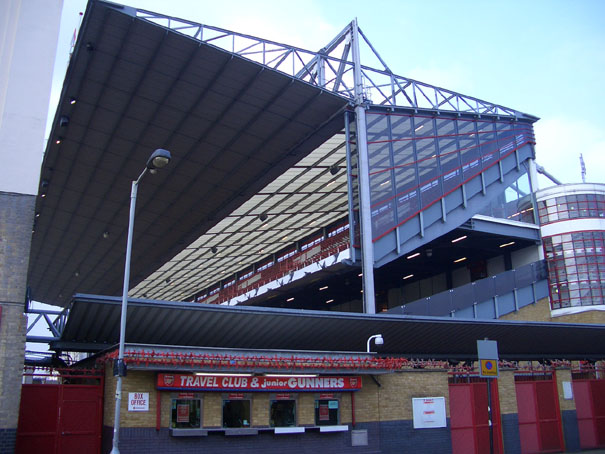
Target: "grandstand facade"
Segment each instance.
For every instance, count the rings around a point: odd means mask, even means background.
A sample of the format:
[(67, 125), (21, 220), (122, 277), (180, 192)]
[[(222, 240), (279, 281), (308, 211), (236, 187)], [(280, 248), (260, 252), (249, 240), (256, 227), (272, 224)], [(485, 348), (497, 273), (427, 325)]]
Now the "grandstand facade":
[[(327, 452), (463, 452), (553, 452), (605, 446), (603, 407), (604, 312), (600, 279), (603, 185), (571, 185), (537, 190), (533, 115), (393, 74), (354, 20), (318, 53), (232, 31), (106, 2), (90, 0), (73, 52), (42, 165), (28, 273), (31, 298), (65, 308), (53, 324), (53, 336), (45, 339), (56, 352), (85, 352), (91, 355), (60, 374), (63, 386), (93, 384), (93, 437), (81, 439), (95, 450), (109, 452), (115, 435), (114, 366), (118, 357), (120, 301), (127, 230), (129, 185), (155, 147), (172, 152), (170, 167), (143, 180), (137, 201), (124, 358), (128, 369), (121, 408), (120, 452), (322, 451)], [(497, 378), (485, 378), (478, 361), (477, 342), (487, 339), (498, 342)], [(35, 446), (36, 438), (24, 423), (18, 434), (18, 446)], [(59, 428), (55, 443), (68, 443)], [(33, 416), (22, 406), (22, 421)]]

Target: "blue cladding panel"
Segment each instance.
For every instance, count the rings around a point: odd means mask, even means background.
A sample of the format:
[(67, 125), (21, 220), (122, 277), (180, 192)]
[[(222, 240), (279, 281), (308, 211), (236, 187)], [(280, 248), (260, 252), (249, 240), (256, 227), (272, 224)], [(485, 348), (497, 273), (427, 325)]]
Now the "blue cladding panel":
[[(525, 167), (518, 164), (533, 156), (533, 128), (529, 123), (493, 118), (467, 118), (444, 114), (437, 116), (419, 113), (412, 115), (407, 112), (387, 112), (370, 109), (366, 114), (370, 171), (370, 187), (372, 232), (375, 248), (375, 265), (380, 266), (459, 226), (504, 192), (505, 188), (526, 172)], [(384, 237), (395, 236), (395, 228), (399, 229), (399, 248), (390, 248), (391, 241), (383, 242)], [(462, 184), (464, 187), (468, 206), (463, 208)], [(423, 229), (418, 225), (421, 214), (423, 219)]]
[(507, 454), (521, 454), (521, 449), (518, 421), (518, 414), (502, 414), (501, 418), (503, 437), (504, 452)]
[(578, 425), (577, 420), (577, 414), (575, 410), (563, 410), (562, 413), (562, 420), (563, 432), (565, 447), (567, 452), (577, 452), (581, 451), (579, 433)]
[(482, 319), (492, 319), (496, 318), (496, 314), (493, 300), (490, 300), (477, 304), (477, 318)]
[(519, 308), (526, 306), (535, 302), (534, 299), (533, 292), (531, 286), (527, 287), (518, 289), (517, 293), (518, 303)]
[(501, 316), (515, 311), (514, 294), (512, 293), (508, 293), (498, 297), (498, 315)]

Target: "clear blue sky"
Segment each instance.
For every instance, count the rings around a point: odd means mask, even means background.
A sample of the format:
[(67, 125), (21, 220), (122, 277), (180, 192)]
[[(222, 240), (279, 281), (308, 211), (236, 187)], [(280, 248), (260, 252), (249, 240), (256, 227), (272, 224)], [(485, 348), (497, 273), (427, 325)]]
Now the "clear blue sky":
[[(228, 1), (184, 0), (123, 0), (124, 4), (249, 34), (313, 50), (322, 48), (355, 17), (366, 36), (395, 73), (509, 107), (542, 118), (535, 126), (537, 141), (537, 161), (563, 182), (581, 182), (579, 156), (582, 152), (587, 166), (587, 181), (604, 183), (605, 179), (600, 169), (605, 168), (605, 124), (599, 111), (605, 104), (605, 0), (518, 0), (496, 1), (460, 0), (456, 1), (434, 0), (411, 1), (405, 0), (308, 0), (301, 2), (232, 0)], [(55, 85), (59, 92), (66, 66), (70, 39), (79, 22), (78, 13), (85, 10), (86, 0), (65, 0)]]

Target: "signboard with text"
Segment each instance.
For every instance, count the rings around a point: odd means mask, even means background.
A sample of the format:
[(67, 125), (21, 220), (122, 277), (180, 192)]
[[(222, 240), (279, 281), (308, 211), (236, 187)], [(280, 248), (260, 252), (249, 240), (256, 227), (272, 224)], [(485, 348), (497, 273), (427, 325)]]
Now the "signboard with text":
[(477, 346), (480, 377), (487, 378), (498, 378), (499, 374), (498, 369), (498, 361), (499, 357), (498, 350), (498, 345), (496, 341), (484, 339), (486, 340), (477, 340)]
[(478, 362), (480, 362), (480, 377), (497, 378), (498, 376), (498, 361), (493, 359), (482, 359)]
[(291, 391), (307, 392), (322, 391), (355, 391), (361, 389), (362, 383), (361, 377), (357, 376), (335, 377), (326, 376), (314, 377), (305, 377), (287, 376), (279, 377), (257, 376), (234, 376), (160, 373), (157, 378), (157, 389), (167, 390), (198, 391), (264, 391), (268, 392)]
[(139, 393), (135, 392), (133, 393), (128, 393), (128, 411), (149, 411), (149, 393)]
[(189, 405), (187, 404), (178, 404), (177, 407), (177, 422), (182, 423), (188, 423), (190, 419), (189, 414)]
[(412, 398), (413, 416), (413, 429), (446, 427), (445, 397), (425, 397), (423, 398)]

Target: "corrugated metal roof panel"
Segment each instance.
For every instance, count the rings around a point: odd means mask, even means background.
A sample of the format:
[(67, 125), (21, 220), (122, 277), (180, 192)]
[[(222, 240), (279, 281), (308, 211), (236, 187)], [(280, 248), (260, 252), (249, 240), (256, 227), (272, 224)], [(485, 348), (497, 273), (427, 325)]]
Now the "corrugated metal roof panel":
[[(349, 100), (172, 30), (129, 15), (129, 11), (101, 2), (90, 2), (70, 64), (51, 136), (64, 138), (60, 146), (49, 140), (41, 175), (49, 182), (46, 197), (38, 199), (36, 210), (39, 215), (32, 243), (28, 284), (37, 300), (65, 306), (75, 292), (119, 294), (121, 290), (130, 184), (139, 174), (154, 148), (168, 148), (174, 156), (169, 168), (153, 177), (146, 177), (139, 191), (131, 273), (132, 284), (138, 284), (224, 218), (228, 222), (212, 232), (249, 230), (258, 228), (249, 213), (257, 216), (260, 210), (285, 210), (266, 195), (246, 206), (247, 200), (322, 143), (344, 129), (342, 117), (334, 116), (345, 109)], [(236, 270), (231, 259), (224, 257), (211, 268), (193, 267), (187, 270), (164, 269), (136, 289), (134, 294), (175, 299), (200, 288), (204, 284)], [(255, 236), (238, 236), (238, 243), (272, 244), (283, 235), (276, 224)], [(198, 243), (207, 252), (206, 244), (221, 244), (211, 234)], [(60, 115), (70, 116), (68, 127), (57, 126)], [(244, 203), (246, 211), (231, 218), (226, 217)], [(249, 264), (260, 258), (255, 254), (244, 258)], [(169, 288), (160, 284), (169, 276), (173, 283)], [(192, 272), (198, 277), (198, 285), (192, 282)], [(186, 260), (187, 252), (177, 260)]]
[[(234, 307), (132, 299), (129, 303), (126, 342), (133, 343), (245, 349), (365, 352), (367, 337), (380, 332), (386, 341), (377, 351), (385, 355), (402, 355), (408, 357), (466, 359), (476, 358), (476, 341), (487, 338), (498, 341), (500, 358), (513, 360), (532, 359), (601, 359), (605, 357), (605, 325), (565, 324), (545, 322), (528, 322), (489, 320), (482, 321), (381, 314), (374, 315), (350, 313), (291, 310), (254, 307)], [(65, 331), (57, 345), (74, 347), (79, 343), (97, 342), (104, 348), (117, 344), (121, 299), (89, 295), (77, 295), (73, 302)], [(94, 331), (95, 337), (89, 335), (90, 324), (104, 321), (102, 332)]]

